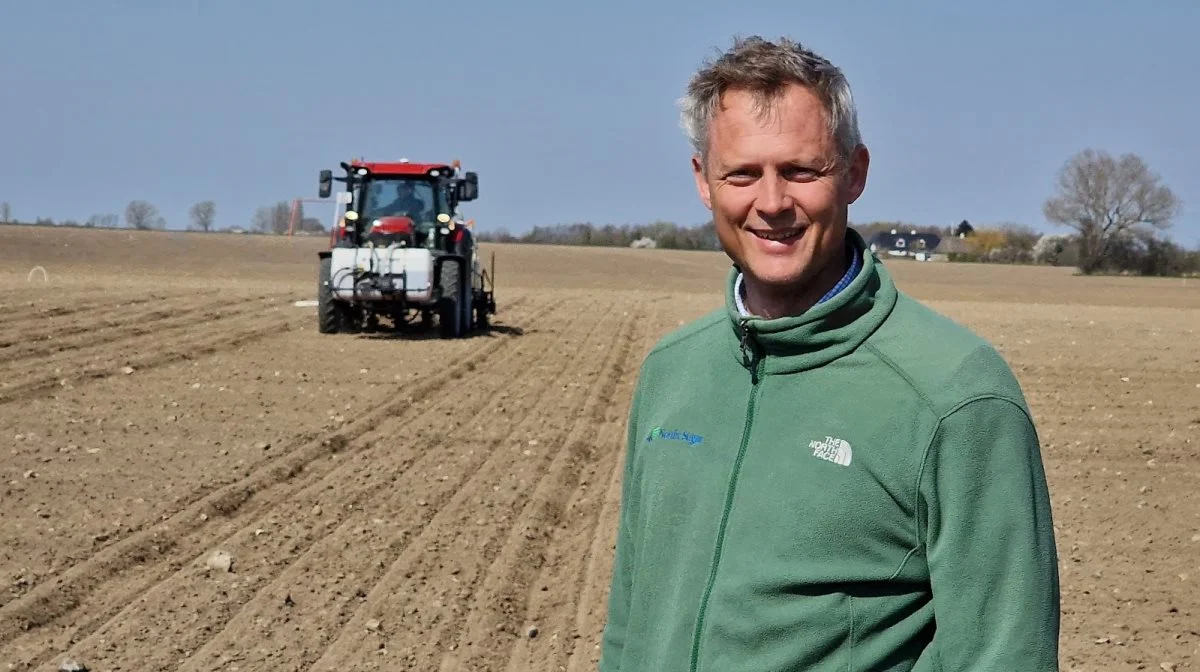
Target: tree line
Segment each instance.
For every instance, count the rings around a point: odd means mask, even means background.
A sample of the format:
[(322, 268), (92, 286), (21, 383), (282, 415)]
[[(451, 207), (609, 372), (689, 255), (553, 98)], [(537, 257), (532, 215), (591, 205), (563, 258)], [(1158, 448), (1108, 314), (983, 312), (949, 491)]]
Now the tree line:
[(480, 231), (476, 233), (477, 239), (484, 242), (550, 245), (613, 247), (630, 247), (641, 241), (653, 241), (653, 247), (665, 249), (702, 250), (720, 250), (714, 224), (710, 222), (694, 226), (682, 226), (675, 223), (660, 220), (646, 224), (609, 224), (597, 225), (589, 222), (542, 226), (535, 226), (526, 233), (515, 235), (502, 228), (492, 231)]
[[(252, 218), (248, 229), (236, 225), (227, 227), (221, 230), (236, 232), (248, 231), (252, 233), (280, 235), (285, 234), (294, 226), (294, 232), (324, 234), (328, 229), (318, 218), (305, 216), (302, 203), (295, 203), (295, 213), (292, 201), (281, 201), (274, 204), (258, 208)], [(11, 205), (7, 202), (0, 202), (0, 224), (24, 224), (38, 226), (56, 226), (90, 228), (122, 228), (122, 218), (112, 213), (93, 214), (82, 222), (71, 219), (56, 221), (42, 216), (30, 222), (23, 222), (13, 219)], [(123, 217), (124, 227), (139, 230), (166, 230), (167, 222), (154, 204), (144, 200), (132, 200), (126, 206)], [(188, 214), (189, 223), (185, 230), (205, 233), (215, 231), (216, 205), (211, 199), (192, 204)]]
[[(1164, 236), (1182, 212), (1182, 202), (1140, 156), (1130, 153), (1115, 156), (1105, 151), (1086, 149), (1072, 156), (1058, 171), (1052, 195), (1043, 202), (1043, 215), (1050, 224), (1070, 230), (1063, 234), (1044, 234), (1016, 222), (975, 228), (966, 219), (953, 226), (925, 226), (904, 222), (851, 223), (870, 242), (877, 234), (895, 231), (934, 233), (953, 242), (945, 244), (950, 261), (985, 263), (1023, 263), (1071, 266), (1085, 274), (1122, 273), (1146, 275), (1200, 275), (1200, 247), (1190, 250)], [(537, 227), (517, 237), (503, 230), (478, 234), (481, 240), (508, 243), (610, 246), (710, 250), (720, 249), (712, 221), (688, 228), (668, 222), (622, 226), (579, 223)]]
[[(1200, 249), (1190, 250), (1164, 237), (1182, 211), (1182, 202), (1140, 156), (1130, 153), (1118, 156), (1089, 148), (1072, 156), (1058, 171), (1052, 195), (1043, 202), (1042, 213), (1049, 223), (1069, 230), (1063, 234), (1041, 234), (1030, 227), (1010, 222), (975, 228), (966, 219), (953, 226), (921, 226), (904, 222), (874, 222), (851, 224), (869, 241), (880, 232), (916, 230), (949, 239), (946, 255), (953, 261), (984, 263), (1029, 263), (1074, 266), (1084, 274), (1129, 273), (1148, 275), (1200, 275)], [(719, 241), (713, 221), (690, 226), (656, 220), (647, 224), (598, 224), (583, 222), (535, 227), (517, 236), (504, 229), (476, 232), (479, 241), (524, 244), (651, 248), (719, 251)], [(261, 234), (324, 233), (327, 229), (319, 219), (305, 216), (302, 202), (282, 201), (256, 209), (248, 231)], [(154, 205), (141, 199), (129, 202), (124, 213), (125, 226), (136, 229), (164, 229), (167, 223)], [(189, 209), (189, 230), (212, 231), (217, 211), (212, 200), (198, 202)], [(117, 228), (119, 220), (113, 213), (91, 216), (84, 224), (67, 220), (59, 224), (103, 228)], [(0, 201), (0, 223), (13, 223), (10, 204)], [(40, 218), (33, 224), (52, 225), (54, 221)], [(242, 231), (240, 226), (225, 230)]]

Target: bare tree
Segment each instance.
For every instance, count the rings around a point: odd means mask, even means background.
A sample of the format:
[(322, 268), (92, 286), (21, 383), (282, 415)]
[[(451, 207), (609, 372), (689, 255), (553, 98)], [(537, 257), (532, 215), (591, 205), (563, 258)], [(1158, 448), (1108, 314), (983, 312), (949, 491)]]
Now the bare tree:
[(200, 230), (206, 232), (210, 231), (214, 221), (215, 215), (215, 204), (211, 199), (194, 204), (189, 213), (194, 226)]
[(89, 227), (98, 228), (116, 228), (119, 221), (118, 215), (113, 214), (93, 214), (88, 219), (85, 225)]
[(11, 221), (11, 208), (9, 202), (0, 202), (0, 223), (7, 223)]
[(291, 216), (291, 204), (287, 202), (280, 202), (272, 206), (265, 206), (257, 209), (252, 222), (252, 228), (262, 233), (279, 235), (287, 233)]
[(165, 220), (159, 213), (155, 206), (145, 201), (135, 200), (128, 204), (125, 214), (126, 221), (129, 226), (136, 229), (146, 229), (165, 228)]
[(1130, 153), (1115, 157), (1106, 152), (1087, 149), (1075, 155), (1060, 170), (1057, 180), (1057, 193), (1043, 204), (1043, 213), (1050, 222), (1076, 229), (1080, 245), (1079, 268), (1085, 274), (1096, 272), (1104, 266), (1116, 241), (1168, 228), (1180, 209), (1180, 201), (1139, 156)]

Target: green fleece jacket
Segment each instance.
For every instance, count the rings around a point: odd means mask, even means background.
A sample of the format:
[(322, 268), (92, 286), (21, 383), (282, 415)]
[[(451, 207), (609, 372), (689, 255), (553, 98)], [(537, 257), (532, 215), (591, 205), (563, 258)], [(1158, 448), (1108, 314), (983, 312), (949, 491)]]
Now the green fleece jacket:
[(629, 421), (618, 537), (599, 669), (603, 672), (943, 671), (1010, 672), (1058, 670), (1059, 584), (1051, 510), (1036, 430), (1018, 382), (996, 350), (978, 336), (901, 293), (855, 230), (847, 234), (862, 256), (863, 268), (846, 290), (798, 317), (769, 320), (740, 317), (732, 295), (736, 270), (730, 272), (724, 308), (675, 331), (658, 342), (642, 363)]

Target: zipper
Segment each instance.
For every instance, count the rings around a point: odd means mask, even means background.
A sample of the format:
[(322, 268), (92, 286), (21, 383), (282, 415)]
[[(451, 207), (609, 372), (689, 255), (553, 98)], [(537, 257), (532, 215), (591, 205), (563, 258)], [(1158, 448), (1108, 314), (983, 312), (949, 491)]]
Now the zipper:
[(705, 623), (708, 606), (714, 586), (723, 549), (724, 539), (740, 472), (752, 428), (755, 403), (758, 395), (763, 363), (763, 358), (749, 328), (749, 320), (743, 318), (741, 325), (740, 349), (743, 364), (751, 373), (752, 388), (748, 399), (743, 431), (738, 451), (728, 485), (724, 507), (720, 523), (708, 580), (703, 593), (694, 631), (691, 654), (690, 671), (697, 672), (699, 664), (700, 643)]
[(749, 318), (742, 318), (740, 322), (741, 326), (741, 333), (739, 345), (743, 365), (750, 370), (752, 379), (752, 385), (757, 385), (759, 373), (758, 368), (758, 363), (759, 355), (757, 347), (757, 343), (753, 342)]

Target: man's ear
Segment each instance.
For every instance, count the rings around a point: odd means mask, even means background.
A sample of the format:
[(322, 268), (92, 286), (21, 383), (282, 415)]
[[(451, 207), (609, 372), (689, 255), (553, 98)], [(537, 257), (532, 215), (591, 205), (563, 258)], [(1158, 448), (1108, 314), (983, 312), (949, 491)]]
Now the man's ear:
[(706, 208), (712, 210), (710, 189), (708, 184), (702, 159), (698, 154), (694, 154), (692, 158), (692, 164), (694, 175), (699, 195)]
[(865, 190), (870, 160), (869, 152), (865, 146), (859, 145), (852, 154), (849, 167), (847, 172), (848, 182), (847, 187), (848, 191), (846, 205), (853, 204)]

